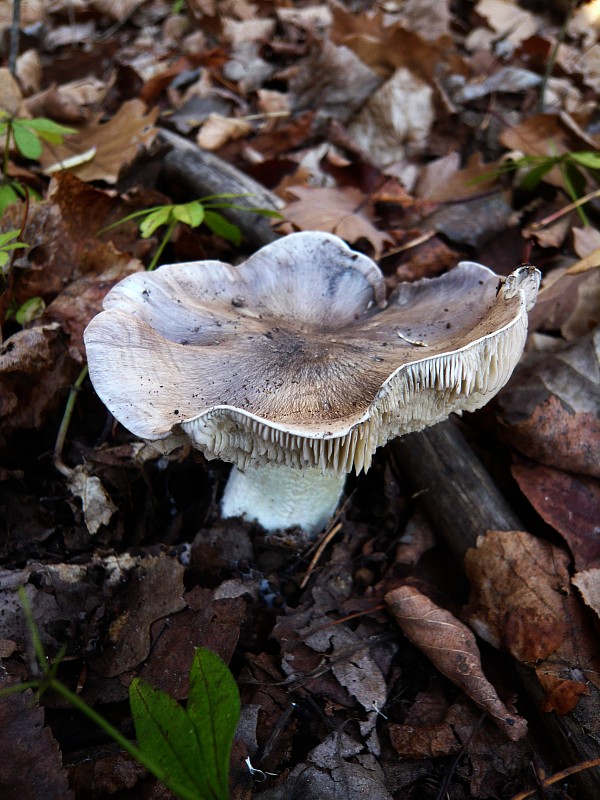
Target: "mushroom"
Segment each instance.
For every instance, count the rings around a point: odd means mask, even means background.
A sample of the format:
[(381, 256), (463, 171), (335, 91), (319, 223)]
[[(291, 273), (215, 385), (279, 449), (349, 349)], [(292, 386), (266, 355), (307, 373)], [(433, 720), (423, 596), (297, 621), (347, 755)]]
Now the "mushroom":
[(100, 398), (121, 424), (165, 453), (189, 441), (210, 459), (217, 458), (234, 463), (220, 506), (224, 517), (244, 516), (270, 530), (299, 526), (310, 537), (324, 526), (338, 504), (348, 471), (368, 470), (375, 450), (392, 438), (437, 423), (452, 413), (481, 408), (506, 383), (523, 351), (527, 330), (527, 312), (535, 302), (540, 274), (535, 268), (524, 265), (504, 280), (479, 263), (463, 262), (441, 277), (399, 285), (386, 302), (383, 276), (373, 260), (351, 249), (338, 237), (318, 231), (291, 234), (266, 246), (237, 267), (217, 261), (181, 263), (126, 277), (106, 294), (104, 310), (87, 325), (85, 339), (91, 380)]

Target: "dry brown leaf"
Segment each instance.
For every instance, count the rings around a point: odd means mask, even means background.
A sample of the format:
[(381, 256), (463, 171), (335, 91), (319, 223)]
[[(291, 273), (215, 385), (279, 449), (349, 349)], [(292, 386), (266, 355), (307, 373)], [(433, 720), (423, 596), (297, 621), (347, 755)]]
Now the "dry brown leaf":
[(95, 112), (110, 89), (110, 84), (91, 76), (87, 78), (64, 84), (60, 86), (53, 85), (30, 97), (26, 101), (26, 107), (34, 117), (47, 117), (57, 121), (68, 123), (79, 123), (90, 118)]
[(80, 464), (73, 471), (68, 480), (69, 489), (73, 494), (81, 499), (85, 523), (88, 530), (92, 535), (97, 533), (101, 526), (108, 525), (114, 513), (117, 509), (97, 476), (90, 475), (84, 465)]
[[(536, 305), (529, 316), (529, 326), (531, 331), (559, 331), (568, 342), (577, 339), (600, 325), (600, 271), (596, 269), (587, 269), (588, 258), (574, 265), (574, 275), (568, 268), (560, 267), (553, 270), (544, 277)], [(578, 270), (578, 265), (584, 263), (584, 267)]]
[(6, 340), (0, 348), (0, 399), (1, 441), (15, 430), (39, 428), (48, 416), (63, 400), (63, 390), (72, 384), (80, 367), (67, 356), (58, 324), (56, 322), (19, 331)]
[(475, 8), (476, 12), (487, 21), (494, 34), (494, 39), (501, 37), (509, 41), (514, 45), (518, 45), (537, 32), (539, 22), (531, 13), (520, 8), (516, 3), (505, 0), (479, 0)]
[(511, 713), (499, 699), (494, 688), (486, 678), (482, 670), (479, 650), (473, 632), (448, 611), (439, 607), (413, 587), (401, 586), (385, 595), (385, 602), (389, 605), (394, 617), (409, 640), (417, 647), (423, 651), (441, 673), (458, 686), (472, 699), (475, 704), (486, 712), (511, 740), (515, 741), (526, 735), (527, 726), (525, 720)]
[(448, 201), (459, 203), (461, 199), (468, 199), (488, 192), (496, 182), (493, 172), (497, 167), (497, 163), (482, 163), (481, 153), (474, 153), (463, 169), (460, 165), (460, 155), (455, 152), (426, 164), (421, 171), (416, 190), (416, 197), (442, 203)]
[(95, 10), (118, 22), (125, 20), (141, 5), (140, 0), (92, 0), (91, 4)]
[[(505, 129), (500, 135), (499, 139), (501, 144), (510, 150), (521, 151), (526, 155), (535, 156), (553, 156), (570, 151), (595, 150), (596, 144), (577, 124), (568, 114), (540, 114), (530, 117), (518, 124)], [(556, 169), (551, 175), (558, 173), (557, 181), (558, 185), (563, 185), (559, 174)], [(550, 180), (550, 176), (545, 176), (543, 180)]]
[(17, 58), (16, 67), (16, 76), (23, 91), (26, 96), (39, 91), (42, 75), (42, 67), (39, 52), (34, 49), (28, 49)]
[(573, 577), (572, 582), (577, 588), (587, 606), (593, 610), (600, 620), (600, 568), (593, 568), (580, 571)]
[(379, 258), (386, 244), (390, 244), (392, 240), (389, 236), (375, 227), (370, 218), (369, 208), (365, 201), (365, 196), (359, 190), (352, 188), (318, 188), (294, 186), (287, 188), (287, 191), (299, 199), (287, 205), (282, 211), (283, 216), (299, 230), (318, 230), (334, 233), (352, 244), (362, 238), (367, 239), (373, 247), (375, 258)]
[(102, 675), (108, 677), (118, 676), (138, 666), (148, 656), (152, 641), (151, 628), (154, 622), (185, 608), (183, 577), (185, 569), (176, 559), (163, 555), (144, 559), (133, 574), (126, 588), (123, 599), (122, 612), (112, 623), (109, 633), (110, 644), (106, 647), (101, 656), (94, 660), (94, 668)]
[[(477, 547), (466, 551), (465, 566), (472, 589), (466, 612), (471, 625), (483, 639), (495, 647), (508, 650), (514, 658), (522, 663), (534, 665), (539, 679), (547, 681), (553, 678), (572, 680), (584, 687), (586, 679), (597, 681), (598, 667), (595, 663), (597, 644), (581, 605), (571, 591), (568, 569), (569, 557), (564, 551), (525, 532), (515, 531), (491, 531), (478, 540)], [(576, 699), (578, 690), (571, 686), (570, 697)]]
[(547, 466), (600, 478), (600, 330), (592, 336), (588, 335), (567, 348), (540, 358), (532, 368), (524, 363), (507, 388), (503, 390), (498, 400), (504, 434), (513, 446), (527, 456)]
[(345, 47), (337, 47), (327, 40), (323, 44), (313, 47), (308, 57), (301, 62), (289, 85), (292, 106), (295, 111), (310, 110), (316, 111), (319, 118), (332, 118), (345, 122), (358, 110), (377, 88), (381, 82), (378, 76), (356, 57), (352, 51)]
[[(555, 529), (565, 539), (574, 558), (576, 569), (581, 570), (600, 566), (600, 538), (598, 534), (600, 526), (600, 480), (557, 470), (535, 464), (518, 462), (512, 466), (512, 472), (521, 490), (544, 521)], [(557, 439), (561, 439), (561, 434), (557, 431)]]
[(373, 94), (349, 127), (349, 134), (365, 154), (366, 158), (379, 168), (383, 168), (391, 164), (416, 155), (424, 150), (435, 116), (433, 104), (433, 90), (430, 84), (425, 82), (405, 68), (400, 68)]
[(210, 151), (219, 149), (229, 141), (245, 137), (252, 131), (252, 124), (246, 120), (230, 117), (226, 117), (217, 113), (211, 113), (208, 118), (202, 125), (196, 139), (198, 145), (203, 148)]
[(2, 767), (0, 771), (0, 795), (5, 800), (72, 800), (73, 794), (69, 787), (68, 777), (63, 765), (59, 747), (49, 727), (44, 724), (44, 711), (34, 700), (32, 691), (21, 694), (14, 694), (0, 699), (0, 749), (2, 753)]
[(87, 152), (95, 147), (95, 154), (91, 160), (69, 171), (83, 181), (101, 180), (112, 184), (116, 183), (122, 168), (133, 161), (139, 149), (148, 146), (157, 134), (154, 125), (159, 112), (157, 107), (147, 112), (144, 103), (136, 99), (125, 102), (108, 122), (101, 122), (101, 115), (97, 115), (91, 122), (79, 129), (77, 134), (67, 137), (62, 145), (45, 147), (39, 162), (46, 169), (62, 161)]

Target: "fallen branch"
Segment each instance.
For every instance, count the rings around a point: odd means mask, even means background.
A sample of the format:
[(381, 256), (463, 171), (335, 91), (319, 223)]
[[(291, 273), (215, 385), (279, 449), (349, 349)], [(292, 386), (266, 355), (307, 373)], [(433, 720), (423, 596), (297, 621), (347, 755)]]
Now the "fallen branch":
[(250, 210), (254, 207), (278, 212), (283, 203), (278, 197), (253, 179), (212, 153), (200, 148), (193, 143), (174, 133), (161, 129), (159, 136), (160, 140), (171, 147), (163, 162), (163, 173), (167, 180), (191, 197), (196, 198), (221, 194), (247, 195), (236, 199), (235, 204), (249, 209), (220, 209), (219, 213), (240, 229), (247, 244), (257, 248), (275, 240), (278, 236), (267, 219)]

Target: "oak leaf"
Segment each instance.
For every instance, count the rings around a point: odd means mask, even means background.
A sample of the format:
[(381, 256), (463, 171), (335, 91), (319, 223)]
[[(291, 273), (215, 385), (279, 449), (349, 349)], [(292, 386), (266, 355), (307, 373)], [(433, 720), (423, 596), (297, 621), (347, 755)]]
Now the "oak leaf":
[(294, 186), (287, 189), (297, 200), (288, 204), (282, 212), (284, 217), (300, 230), (316, 230), (334, 233), (352, 244), (362, 238), (367, 239), (374, 248), (375, 258), (379, 258), (386, 244), (392, 241), (388, 235), (377, 229), (371, 220), (369, 209), (364, 196), (359, 190), (352, 188), (318, 188)]

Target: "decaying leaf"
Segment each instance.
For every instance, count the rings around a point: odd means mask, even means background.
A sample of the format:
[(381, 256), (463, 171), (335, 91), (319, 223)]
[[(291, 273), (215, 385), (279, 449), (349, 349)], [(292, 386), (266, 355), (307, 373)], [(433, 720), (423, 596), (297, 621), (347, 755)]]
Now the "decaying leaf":
[(342, 238), (351, 243), (363, 238), (369, 241), (375, 252), (375, 258), (380, 257), (383, 248), (392, 241), (388, 235), (377, 229), (371, 221), (368, 206), (365, 206), (364, 195), (357, 189), (318, 188), (294, 186), (286, 190), (299, 199), (288, 204), (282, 211), (284, 217), (300, 230), (317, 230), (335, 233)]
[(576, 697), (585, 690), (585, 680), (597, 680), (598, 669), (594, 659), (597, 659), (595, 638), (583, 613), (583, 610), (570, 588), (569, 557), (564, 551), (523, 531), (491, 531), (480, 538), (476, 547), (466, 552), (465, 565), (472, 589), (466, 613), (470, 624), (483, 639), (495, 647), (508, 650), (512, 656), (522, 663), (534, 665), (539, 681), (571, 680), (582, 685), (584, 689), (573, 687), (568, 692), (576, 704)]
[(62, 161), (95, 148), (95, 154), (92, 160), (71, 170), (82, 181), (101, 180), (111, 184), (115, 184), (123, 167), (132, 162), (139, 149), (148, 146), (157, 134), (154, 125), (158, 115), (158, 108), (147, 111), (144, 103), (138, 99), (125, 102), (114, 116), (107, 122), (102, 122), (102, 115), (98, 115), (79, 130), (77, 134), (68, 137), (62, 145), (54, 145), (50, 148), (45, 148), (40, 159), (42, 166), (47, 169)]
[(512, 472), (519, 485), (520, 489), (545, 522), (559, 532), (567, 543), (575, 561), (576, 569), (582, 570), (600, 566), (600, 480), (555, 469), (533, 463), (519, 461), (512, 466)]
[(0, 750), (2, 754), (2, 766), (0, 770), (0, 796), (5, 800), (73, 800), (73, 794), (70, 790), (58, 745), (49, 728), (44, 723), (44, 713), (41, 707), (34, 703), (33, 693), (29, 691), (24, 694), (18, 694), (0, 698)]
[(600, 331), (582, 338), (566, 348), (541, 358), (532, 368), (525, 363), (499, 398), (504, 433), (512, 445), (525, 455), (547, 466), (585, 475), (600, 477)]
[(72, 493), (81, 499), (85, 523), (91, 535), (97, 533), (102, 525), (108, 525), (117, 508), (107, 493), (98, 477), (89, 475), (85, 465), (78, 465), (73, 471), (67, 482)]
[(379, 168), (383, 168), (417, 154), (425, 148), (430, 130), (434, 121), (433, 92), (432, 87), (405, 68), (400, 68), (373, 94), (349, 127), (350, 135), (372, 163)]
[(586, 605), (592, 609), (598, 618), (600, 618), (600, 568), (594, 568), (580, 571), (573, 577), (572, 582), (578, 589)]
[[(57, 406), (63, 389), (75, 379), (77, 366), (65, 353), (60, 330), (56, 322), (17, 331), (0, 346), (0, 418), (2, 422), (2, 433), (0, 438), (8, 437), (11, 432), (23, 428), (38, 428)], [(27, 402), (21, 402), (21, 398), (27, 398)]]
[(257, 794), (257, 800), (338, 800), (392, 800), (385, 786), (384, 773), (371, 754), (360, 755), (362, 747), (342, 731), (332, 734), (309, 753), (306, 764), (300, 764), (293, 769), (284, 783), (273, 789)]
[(133, 575), (123, 597), (122, 611), (112, 624), (110, 630), (110, 643), (101, 656), (94, 661), (94, 668), (101, 674), (108, 677), (117, 676), (139, 665), (148, 655), (151, 644), (151, 626), (155, 621), (185, 608), (183, 581), (184, 568), (176, 559), (163, 556), (146, 558)]
[(341, 121), (347, 121), (357, 109), (359, 109), (380, 83), (380, 78), (346, 47), (337, 47), (326, 40), (320, 47), (314, 47), (309, 55), (302, 63), (290, 83), (291, 103), (294, 110), (318, 109), (318, 118), (332, 117)]
[(527, 728), (525, 720), (510, 712), (498, 697), (496, 692), (483, 673), (479, 651), (473, 633), (448, 611), (437, 606), (427, 597), (411, 586), (402, 586), (385, 594), (385, 600), (398, 623), (409, 640), (426, 654), (439, 671), (456, 684), (481, 708), (488, 713), (493, 720), (511, 740), (517, 740), (526, 735)]
[(246, 120), (230, 117), (226, 117), (220, 114), (215, 113), (211, 113), (203, 124), (197, 136), (197, 142), (200, 147), (209, 150), (217, 150), (229, 141), (247, 136), (252, 131), (252, 124)]

